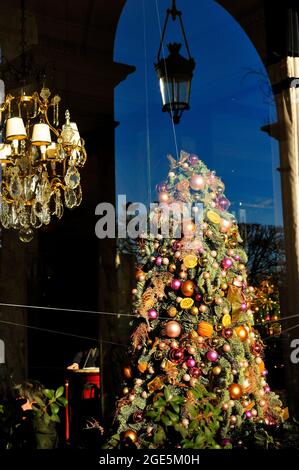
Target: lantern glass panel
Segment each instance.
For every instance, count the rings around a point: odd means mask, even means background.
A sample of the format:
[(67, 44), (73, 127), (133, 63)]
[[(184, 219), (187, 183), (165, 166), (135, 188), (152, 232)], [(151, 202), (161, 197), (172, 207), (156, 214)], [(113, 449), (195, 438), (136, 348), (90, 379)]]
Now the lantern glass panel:
[(179, 109), (184, 109), (189, 106), (190, 92), (190, 87), (191, 83), (190, 80), (173, 78), (168, 78), (164, 77), (160, 79), (160, 91), (161, 93), (163, 106), (169, 108), (170, 104)]

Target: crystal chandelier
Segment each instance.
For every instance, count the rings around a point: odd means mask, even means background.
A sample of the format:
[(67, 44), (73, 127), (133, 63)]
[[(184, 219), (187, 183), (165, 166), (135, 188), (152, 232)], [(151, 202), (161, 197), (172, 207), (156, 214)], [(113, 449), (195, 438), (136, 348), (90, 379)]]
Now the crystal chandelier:
[(59, 219), (63, 216), (64, 205), (70, 209), (80, 205), (82, 198), (79, 169), (84, 166), (87, 157), (83, 140), (80, 136), (76, 123), (70, 121), (69, 111), (65, 111), (65, 122), (60, 130), (58, 121), (60, 97), (56, 95), (51, 98), (51, 91), (47, 88), (43, 87), (40, 93), (36, 92), (28, 96), (24, 91), (17, 97), (8, 94), (0, 109), (0, 118), (3, 131), (3, 141), (0, 145), (1, 187), (0, 196), (0, 220), (4, 228), (12, 228), (18, 230), (20, 240), (24, 242), (30, 242), (34, 235), (34, 230), (50, 223), (53, 215)]

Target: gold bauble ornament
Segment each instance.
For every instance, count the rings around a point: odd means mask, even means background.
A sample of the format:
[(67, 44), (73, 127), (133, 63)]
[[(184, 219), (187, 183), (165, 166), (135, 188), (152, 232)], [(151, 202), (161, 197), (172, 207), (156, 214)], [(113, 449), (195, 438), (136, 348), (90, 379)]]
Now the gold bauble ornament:
[(241, 341), (245, 341), (246, 340), (248, 336), (248, 332), (244, 326), (240, 326), (235, 328), (235, 331)]
[(196, 225), (190, 220), (189, 222), (185, 221), (183, 225), (183, 232), (186, 237), (190, 237), (190, 236), (194, 235), (194, 234), (196, 230)]
[(159, 201), (163, 203), (167, 203), (169, 200), (169, 193), (165, 192), (167, 191), (163, 191), (159, 193)]
[(174, 273), (176, 269), (176, 265), (174, 264), (170, 264), (168, 267), (169, 272), (173, 273), (173, 271)]
[(195, 316), (198, 315), (199, 311), (198, 307), (197, 306), (193, 306), (190, 311), (191, 314)]
[(190, 297), (193, 295), (194, 291), (194, 286), (195, 288), (193, 281), (189, 280), (183, 282), (181, 286), (181, 290), (185, 297)]
[(135, 431), (131, 430), (128, 430), (124, 432), (123, 437), (124, 439), (128, 439), (132, 441), (134, 443), (136, 443), (138, 438), (137, 437), (137, 433)]
[(196, 174), (193, 174), (190, 179), (190, 186), (194, 191), (198, 191), (203, 189), (205, 184), (205, 182), (204, 178), (200, 175)]
[(179, 323), (175, 321), (168, 321), (164, 326), (165, 335), (171, 338), (175, 338), (179, 336), (181, 333), (181, 327)]
[(243, 393), (242, 388), (239, 384), (234, 383), (229, 386), (229, 390), (230, 398), (234, 400), (239, 399), (242, 397)]
[(206, 294), (203, 297), (203, 299), (205, 303), (205, 304), (209, 305), (212, 304), (214, 299), (213, 296)]
[(216, 366), (214, 367), (213, 367), (212, 371), (214, 375), (218, 375), (220, 374), (222, 369), (221, 368), (220, 366)]

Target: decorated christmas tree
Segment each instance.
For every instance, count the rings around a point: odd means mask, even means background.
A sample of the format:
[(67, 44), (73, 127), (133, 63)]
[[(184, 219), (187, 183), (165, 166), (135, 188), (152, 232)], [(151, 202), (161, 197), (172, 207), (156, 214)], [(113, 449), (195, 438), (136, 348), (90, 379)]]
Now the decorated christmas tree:
[[(169, 156), (171, 166), (167, 180), (157, 187), (160, 205), (151, 211), (150, 218), (152, 230), (137, 240), (137, 287), (133, 291), (133, 311), (137, 318), (133, 322), (128, 364), (124, 368), (123, 396), (118, 400), (115, 416), (116, 433), (109, 440), (107, 447), (133, 446), (139, 448), (163, 448), (167, 447), (200, 448), (267, 446), (273, 441), (270, 431), (280, 425), (282, 412), (279, 397), (271, 392), (266, 379), (267, 373), (263, 359), (263, 343), (254, 328), (254, 317), (250, 306), (253, 299), (253, 288), (246, 283), (246, 257), (235, 218), (228, 212), (229, 202), (225, 196), (223, 182), (197, 156), (181, 152), (179, 162)], [(191, 208), (190, 217), (177, 218), (179, 210), (187, 207)], [(164, 227), (167, 216), (170, 233), (165, 237)], [(179, 228), (183, 231), (178, 238)]]

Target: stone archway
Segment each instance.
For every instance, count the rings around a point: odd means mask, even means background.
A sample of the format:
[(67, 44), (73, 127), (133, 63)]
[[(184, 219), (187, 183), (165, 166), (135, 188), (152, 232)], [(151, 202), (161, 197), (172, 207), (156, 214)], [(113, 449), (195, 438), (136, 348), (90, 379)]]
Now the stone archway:
[(299, 3), (292, 0), (276, 2), (269, 2), (261, 0), (246, 0), (246, 2), (235, 2), (231, 0), (218, 0), (219, 4), (223, 6), (236, 20), (244, 30), (256, 48), (267, 70), (274, 94), (277, 112), (277, 123), (270, 123), (262, 129), (279, 142), (281, 180), (287, 275), (286, 276), (285, 294), (281, 300), (283, 317), (287, 317), (283, 324), (283, 338), (285, 361), (287, 367), (289, 400), (289, 404), (293, 415), (299, 417), (299, 406), (297, 398), (299, 383), (299, 369), (289, 360), (292, 352), (291, 344), (299, 335), (298, 311), (299, 299), (299, 165), (299, 90), (298, 86), (299, 68)]

